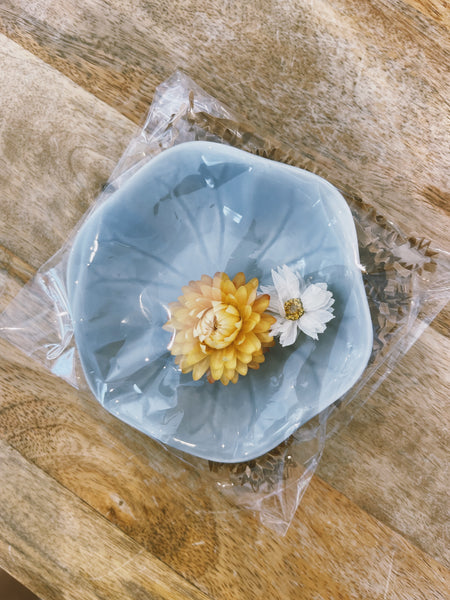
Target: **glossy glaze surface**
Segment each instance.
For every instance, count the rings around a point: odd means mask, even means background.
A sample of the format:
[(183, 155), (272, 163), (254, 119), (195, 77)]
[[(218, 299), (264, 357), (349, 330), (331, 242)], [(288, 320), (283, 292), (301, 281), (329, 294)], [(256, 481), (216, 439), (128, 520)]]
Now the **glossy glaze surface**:
[[(350, 210), (339, 192), (321, 177), (222, 145), (203, 142), (189, 142), (163, 152), (142, 168), (89, 217), (76, 238), (69, 261), (68, 288), (76, 340), (86, 377), (97, 399), (113, 414), (156, 439), (195, 455), (222, 462), (237, 462), (259, 456), (284, 440), (296, 429), (346, 392), (357, 380), (367, 364), (372, 344), (371, 322), (360, 271), (356, 236)], [(195, 383), (190, 375), (181, 374), (167, 348), (172, 335), (161, 328), (168, 316), (168, 304), (179, 297), (182, 286), (207, 274), (224, 271), (233, 277), (239, 270), (267, 285), (272, 268), (286, 263), (312, 282), (325, 281), (335, 296), (335, 316), (317, 342), (301, 334), (293, 347), (272, 347), (259, 371), (252, 371), (233, 385), (209, 384), (205, 378)]]

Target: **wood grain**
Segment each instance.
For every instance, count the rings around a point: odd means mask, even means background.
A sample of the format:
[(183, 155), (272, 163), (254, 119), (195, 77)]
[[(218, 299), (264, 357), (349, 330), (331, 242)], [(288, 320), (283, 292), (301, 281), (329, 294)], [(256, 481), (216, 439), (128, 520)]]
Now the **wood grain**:
[[(104, 519), (77, 497), (24, 459), (19, 453), (0, 440), (0, 459), (2, 479), (0, 523), (0, 552), (5, 568), (16, 576), (34, 592), (44, 599), (80, 599), (80, 589), (85, 600), (104, 598), (122, 600), (126, 598), (161, 600), (208, 599), (205, 595)], [(14, 483), (18, 479), (22, 482), (19, 488)], [(20, 560), (22, 566), (19, 571), (16, 566)]]
[[(449, 95), (449, 39), (446, 29), (432, 21), (424, 21), (420, 13), (404, 2), (366, 1), (357, 5), (348, 0), (295, 3), (287, 2), (277, 6), (265, 1), (249, 9), (245, 3), (230, 3), (224, 8), (219, 0), (199, 5), (177, 1), (167, 11), (164, 4), (144, 3), (131, 7), (128, 2), (87, 0), (70, 12), (66, 3), (7, 1), (1, 13), (3, 32), (131, 118), (140, 123), (156, 84), (180, 66), (205, 88), (270, 132), (276, 122), (276, 135), (314, 160), (317, 170), (338, 187), (356, 193), (385, 210), (400, 225), (407, 229), (417, 222), (423, 234), (432, 238), (435, 232), (429, 222), (448, 217), (429, 190), (437, 190), (442, 197), (448, 190), (448, 111), (445, 103)], [(450, 241), (446, 235), (439, 243), (450, 250)], [(124, 78), (118, 92), (117, 78)], [(372, 40), (383, 40), (383, 44), (374, 44)]]
[[(449, 574), (443, 567), (316, 477), (309, 487), (291, 528), (284, 539), (261, 527), (248, 511), (236, 509), (186, 465), (181, 471), (179, 462), (154, 442), (113, 418), (88, 396), (81, 394), (33, 365), (23, 366), (21, 354), (12, 348), (8, 361), (2, 361), (0, 377), (2, 404), (0, 415), (0, 435), (4, 442), (16, 449), (24, 460), (34, 464), (114, 524), (143, 547), (214, 598), (297, 598), (302, 592), (307, 599), (319, 594), (332, 598), (383, 598), (387, 587), (391, 598), (444, 599)], [(35, 516), (36, 521), (32, 533), (44, 544), (49, 521)], [(21, 562), (7, 562), (7, 570), (23, 581)], [(13, 495), (7, 502), (0, 496), (0, 502), (14, 505), (16, 498), (13, 484), (0, 494)], [(70, 552), (75, 552), (74, 561), (81, 560), (76, 546), (66, 552), (66, 560), (70, 562)], [(50, 489), (44, 498), (52, 498), (55, 491)], [(87, 555), (85, 565), (87, 570), (92, 559)], [(81, 527), (77, 518), (68, 522)], [(5, 523), (11, 522), (8, 512)], [(0, 342), (1, 352), (6, 344)]]
[[(0, 8), (0, 166), (0, 309), (67, 238), (73, 226), (91, 204), (144, 115), (156, 85), (180, 66), (212, 93), (279, 138), (295, 146), (320, 172), (342, 189), (356, 191), (408, 230), (430, 236), (438, 247), (448, 248), (448, 70), (449, 44), (446, 2), (410, 0), (352, 2), (348, 0), (249, 4), (177, 0), (170, 4), (143, 1), (5, 0)], [(449, 349), (448, 312), (421, 339), (341, 435), (329, 441), (319, 470), (324, 480), (314, 477), (285, 539), (261, 527), (249, 512), (238, 510), (193, 469), (149, 439), (108, 415), (89, 395), (77, 392), (24, 358), (17, 350), (0, 341), (0, 469), (4, 485), (0, 486), (0, 563), (44, 598), (136, 598), (145, 597), (278, 598), (445, 599), (449, 586), (445, 532), (447, 495), (445, 475), (448, 417), (445, 409), (450, 390), (446, 363)]]
[(0, 96), (0, 113), (3, 117), (1, 130), (0, 181), (2, 192), (0, 235), (1, 244), (6, 250), (22, 258), (35, 269), (45, 262), (62, 246), (70, 232), (98, 194), (135, 130), (133, 124), (116, 112), (7, 39), (2, 37), (0, 44), (0, 53), (2, 92)]
[(318, 469), (318, 474), (367, 511), (450, 567), (450, 555), (446, 531), (448, 520), (447, 502), (448, 486), (448, 404), (450, 385), (448, 358), (450, 354), (450, 339), (428, 329), (413, 347), (382, 386), (354, 416), (353, 420), (338, 436), (327, 441), (323, 457)]
[(450, 3), (446, 0), (406, 0), (406, 3), (410, 5), (415, 9), (427, 17), (448, 28), (450, 28)]
[(0, 314), (21, 289), (23, 285), (27, 283), (35, 273), (34, 269), (24, 261), (15, 256), (10, 250), (0, 244)]

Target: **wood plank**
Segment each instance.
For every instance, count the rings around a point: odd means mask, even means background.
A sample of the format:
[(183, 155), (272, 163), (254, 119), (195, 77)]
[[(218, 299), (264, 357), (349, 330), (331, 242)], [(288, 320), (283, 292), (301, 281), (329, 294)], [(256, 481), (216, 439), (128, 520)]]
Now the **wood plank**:
[(408, 4), (425, 16), (450, 29), (450, 3), (446, 0), (405, 0), (405, 3)]
[[(0, 344), (0, 356), (9, 358), (0, 362), (0, 405), (1, 437), (67, 488), (72, 490), (85, 501), (162, 559), (181, 572), (188, 571), (193, 576), (205, 570), (214, 556), (214, 530), (211, 503), (203, 495), (203, 485), (194, 470), (166, 451), (162, 446), (110, 416), (88, 393), (81, 393), (62, 382), (28, 359), (25, 368), (22, 354), (2, 340)], [(25, 377), (22, 385), (18, 382)]]
[(446, 534), (448, 519), (448, 448), (450, 381), (448, 362), (450, 354), (450, 339), (429, 329), (421, 337), (378, 390), (354, 416), (352, 421), (338, 436), (327, 441), (318, 474), (364, 509), (445, 564), (450, 567), (450, 551)]
[[(96, 402), (30, 364), (23, 367), (21, 354), (12, 349), (8, 360), (0, 362), (0, 438), (18, 451), (24, 460), (35, 465), (118, 527), (143, 547), (215, 599), (255, 598), (292, 599), (300, 597), (367, 598), (445, 599), (449, 574), (442, 566), (317, 478), (311, 483), (286, 537), (280, 537), (261, 527), (248, 511), (231, 506), (208, 482), (155, 443), (107, 414)], [(9, 478), (7, 492), (13, 505), (20, 494), (35, 502), (33, 494), (26, 491), (27, 481), (15, 464)], [(52, 512), (63, 515), (61, 526), (77, 526), (81, 515), (71, 519), (71, 513), (56, 503)], [(61, 491), (41, 482), (40, 474), (38, 481), (50, 506), (57, 502)], [(31, 534), (45, 536), (48, 518), (39, 519), (33, 509), (35, 523)], [(7, 564), (7, 570), (28, 585), (19, 563)], [(10, 512), (0, 512), (6, 523), (27, 523), (21, 512), (11, 521)], [(95, 523), (89, 522), (92, 537), (102, 539)], [(68, 572), (72, 572), (69, 551), (64, 555)], [(9, 543), (15, 548), (15, 533), (9, 529)], [(93, 557), (84, 555), (86, 574)], [(44, 573), (43, 579), (53, 580), (53, 573)], [(0, 491), (0, 506), (4, 506), (3, 487)], [(8, 560), (4, 547), (0, 561)], [(22, 529), (24, 537), (31, 536)], [(4, 356), (4, 342), (0, 354)]]
[[(427, 21), (405, 3), (374, 0), (356, 4), (348, 0), (330, 3), (324, 0), (308, 5), (260, 3), (250, 11), (244, 4), (234, 3), (224, 10), (219, 0), (195, 10), (182, 0), (172, 3), (170, 12), (158, 3), (131, 9), (127, 2), (87, 0), (71, 12), (63, 2), (57, 5), (49, 0), (37, 3), (7, 1), (1, 13), (3, 32), (134, 120), (141, 122), (155, 85), (180, 66), (206, 88), (269, 132), (276, 125), (277, 137), (294, 146), (320, 174), (345, 191), (353, 191), (381, 207), (407, 231), (416, 230), (432, 238), (436, 235), (432, 224), (444, 219), (448, 224), (448, 194), (446, 126), (449, 89), (448, 59), (450, 42), (446, 30), (431, 21)], [(449, 250), (450, 238), (435, 240)], [(239, 64), (239, 81), (234, 69)]]
[(131, 122), (103, 103), (90, 95), (41, 61), (3, 36), (0, 41), (0, 79), (2, 92), (0, 96), (1, 134), (0, 159), (0, 186), (2, 190), (0, 229), (0, 243), (3, 248), (3, 259), (6, 264), (9, 251), (35, 269), (47, 260), (62, 246), (72, 229), (96, 197), (136, 129)]
[(66, 598), (94, 600), (100, 599), (119, 600), (145, 598), (157, 600), (207, 600), (208, 597), (110, 523), (72, 493), (30, 463), (0, 439), (0, 470), (2, 478), (0, 520), (0, 559), (4, 568), (44, 600)]
[(34, 269), (24, 261), (15, 256), (12, 252), (0, 244), (0, 314), (17, 294), (23, 286), (26, 283), (32, 278), (35, 273)]

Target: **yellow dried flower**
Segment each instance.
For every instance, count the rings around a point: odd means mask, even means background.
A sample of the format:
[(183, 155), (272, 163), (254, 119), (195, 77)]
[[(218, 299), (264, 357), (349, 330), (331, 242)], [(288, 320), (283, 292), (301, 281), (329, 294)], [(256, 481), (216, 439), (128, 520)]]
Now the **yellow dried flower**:
[(275, 343), (269, 332), (276, 319), (264, 311), (268, 308), (270, 297), (266, 294), (257, 296), (258, 279), (254, 278), (246, 283), (244, 273), (238, 273), (232, 281), (224, 272), (217, 272), (213, 278), (206, 275), (182, 288), (183, 295), (177, 301), (170, 304), (171, 318), (163, 327), (167, 330), (176, 332), (170, 349), (183, 373), (192, 372), (193, 380), (198, 380), (206, 373), (210, 382), (220, 381), (225, 385), (237, 382), (239, 375), (246, 375), (249, 368), (258, 369), (260, 364), (265, 361), (264, 352)]

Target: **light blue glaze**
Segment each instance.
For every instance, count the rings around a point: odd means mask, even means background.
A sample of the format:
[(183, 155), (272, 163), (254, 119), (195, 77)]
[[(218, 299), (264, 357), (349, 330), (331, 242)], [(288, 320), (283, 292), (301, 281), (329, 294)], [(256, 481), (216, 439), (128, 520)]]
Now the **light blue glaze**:
[[(76, 237), (69, 260), (67, 282), (75, 337), (87, 381), (99, 402), (120, 419), (164, 443), (200, 457), (223, 462), (237, 462), (252, 459), (278, 445), (296, 429), (344, 394), (360, 377), (368, 361), (372, 346), (372, 325), (360, 270), (357, 241), (352, 216), (344, 199), (332, 185), (314, 174), (255, 156), (224, 145), (204, 142), (188, 142), (171, 148), (150, 161), (89, 216)], [(283, 348), (277, 343), (268, 353), (259, 371), (251, 371), (234, 385), (210, 384), (204, 379), (195, 383), (190, 376), (181, 374), (167, 348), (171, 334), (161, 329), (168, 316), (167, 305), (180, 295), (182, 286), (207, 274), (224, 271), (232, 277), (241, 270), (248, 278), (257, 277), (262, 285), (271, 283), (270, 269), (286, 263), (312, 282), (326, 281), (336, 300), (334, 307), (335, 316), (317, 342), (300, 333), (294, 346)]]

